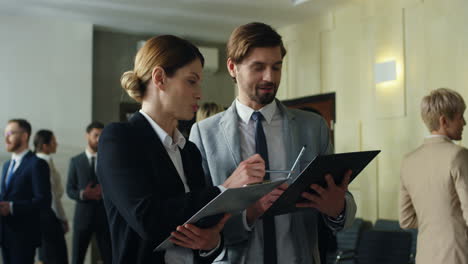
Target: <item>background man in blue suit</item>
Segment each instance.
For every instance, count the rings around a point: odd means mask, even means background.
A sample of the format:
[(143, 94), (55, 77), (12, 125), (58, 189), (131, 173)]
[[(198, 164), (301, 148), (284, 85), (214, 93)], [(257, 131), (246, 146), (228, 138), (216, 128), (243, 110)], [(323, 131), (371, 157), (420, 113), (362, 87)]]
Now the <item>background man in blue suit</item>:
[(4, 164), (1, 177), (0, 185), (0, 240), (2, 248), (3, 264), (32, 264), (34, 261), (35, 249), (40, 245), (41, 237), (39, 221), (40, 217), (40, 211), (44, 211), (49, 209), (51, 205), (51, 196), (49, 176), (49, 168), (46, 162), (38, 157), (28, 149), (28, 144), (31, 133), (31, 126), (25, 119), (12, 119), (8, 123), (5, 129), (5, 138), (6, 150), (12, 153), (12, 158)]
[[(265, 166), (273, 170), (284, 170), (291, 167), (302, 146), (307, 145), (301, 164), (306, 164), (318, 155), (332, 153), (329, 129), (324, 119), (313, 113), (294, 109), (288, 109), (275, 98), (280, 83), (283, 58), (286, 54), (281, 37), (274, 29), (264, 23), (251, 23), (235, 28), (227, 44), (227, 68), (238, 89), (238, 97), (227, 110), (195, 124), (192, 128), (190, 138), (201, 151), (205, 173), (215, 186), (222, 183), (244, 158), (258, 152), (265, 161)], [(331, 176), (327, 175), (328, 188), (315, 185), (310, 186), (317, 194), (303, 193), (304, 202), (296, 205), (300, 207), (316, 208), (274, 217), (259, 218), (283, 192), (287, 186), (280, 187), (258, 201), (241, 215), (232, 217), (226, 224), (224, 231), (226, 251), (217, 258), (224, 263), (262, 263), (269, 264), (284, 263), (303, 264), (320, 264), (317, 243), (317, 217), (321, 216), (332, 230), (339, 230), (351, 224), (355, 217), (356, 207), (353, 197), (347, 190), (349, 174), (340, 186), (335, 184)], [(286, 175), (271, 174), (272, 180)]]

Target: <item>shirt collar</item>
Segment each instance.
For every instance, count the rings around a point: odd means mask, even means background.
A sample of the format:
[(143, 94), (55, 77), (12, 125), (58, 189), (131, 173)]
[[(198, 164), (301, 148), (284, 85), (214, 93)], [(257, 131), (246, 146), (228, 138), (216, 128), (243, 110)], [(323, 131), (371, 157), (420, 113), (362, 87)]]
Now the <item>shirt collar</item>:
[(185, 138), (180, 131), (176, 128), (174, 132), (174, 139), (165, 132), (151, 117), (142, 110), (140, 109), (139, 111), (145, 118), (150, 124), (165, 147), (175, 151), (177, 146), (181, 148), (182, 150), (185, 146), (186, 142)]
[[(252, 115), (255, 110), (243, 104), (242, 104), (237, 98), (235, 102), (236, 104), (236, 109), (239, 116), (244, 123), (248, 123), (250, 120)], [(277, 110), (277, 104), (275, 99), (274, 101), (269, 104), (266, 105), (258, 111), (262, 114), (266, 122), (269, 124), (273, 118), (274, 115)]]
[(86, 157), (87, 155), (88, 160), (91, 160), (92, 156), (93, 157), (97, 158), (97, 153), (94, 153), (94, 154), (89, 151), (87, 147), (85, 150)]
[(14, 160), (15, 160), (16, 164), (19, 164), (24, 156), (31, 150), (27, 149), (22, 152), (18, 154), (14, 153), (12, 153), (12, 155), (11, 159)]
[(430, 138), (437, 138), (441, 137), (439, 138), (444, 138), (448, 140), (450, 140), (450, 138), (444, 135), (438, 135), (432, 134), (425, 137), (425, 138), (429, 139)]
[(36, 156), (43, 159), (47, 161), (50, 161), (51, 160), (51, 156), (47, 154), (43, 153), (36, 153)]

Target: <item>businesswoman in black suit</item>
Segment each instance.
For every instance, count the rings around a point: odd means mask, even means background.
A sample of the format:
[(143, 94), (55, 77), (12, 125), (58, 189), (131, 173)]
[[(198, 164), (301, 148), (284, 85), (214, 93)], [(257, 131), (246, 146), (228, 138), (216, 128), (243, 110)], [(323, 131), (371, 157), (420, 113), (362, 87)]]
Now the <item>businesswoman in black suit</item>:
[[(127, 263), (211, 263), (223, 250), (220, 232), (229, 216), (225, 216), (215, 227), (202, 229), (193, 225), (181, 226), (186, 220), (213, 198), (224, 188), (239, 187), (245, 184), (261, 181), (265, 173), (263, 160), (257, 155), (243, 161), (230, 177), (222, 186), (210, 187), (205, 183), (200, 154), (196, 146), (185, 139), (177, 129), (177, 120), (191, 120), (197, 109), (197, 103), (201, 96), (200, 83), (202, 79), (203, 56), (195, 46), (187, 41), (174, 36), (164, 35), (149, 39), (136, 55), (134, 71), (125, 72), (121, 79), (122, 86), (132, 98), (142, 103), (141, 110), (133, 115), (128, 122), (109, 124), (100, 136), (98, 162), (98, 177), (102, 187), (103, 197), (110, 226), (114, 264)], [(177, 246), (162, 252), (153, 252), (153, 248), (170, 235), (174, 236), (171, 241)]]

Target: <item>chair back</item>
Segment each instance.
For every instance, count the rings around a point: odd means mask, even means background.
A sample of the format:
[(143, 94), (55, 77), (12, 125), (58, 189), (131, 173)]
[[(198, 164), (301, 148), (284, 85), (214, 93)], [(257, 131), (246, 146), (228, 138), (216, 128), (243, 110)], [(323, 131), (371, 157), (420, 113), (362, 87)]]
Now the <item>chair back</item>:
[(409, 232), (395, 231), (367, 230), (362, 233), (358, 246), (357, 253), (357, 263), (362, 264), (407, 264), (410, 260), (412, 236)]
[(416, 229), (402, 229), (400, 226), (398, 221), (394, 220), (382, 219), (378, 219), (375, 223), (374, 228), (375, 230), (392, 231), (402, 231), (409, 232), (412, 236), (411, 255), (411, 259), (410, 263), (415, 263), (415, 259), (417, 244), (417, 238), (418, 230)]
[(337, 260), (337, 256), (338, 258), (343, 257), (340, 255), (349, 255), (348, 253), (342, 254), (344, 252), (349, 252), (353, 255), (355, 250), (357, 249), (358, 242), (362, 231), (366, 229), (370, 229), (372, 225), (369, 221), (365, 221), (361, 218), (356, 218), (353, 223), (352, 226), (336, 233), (337, 249), (335, 252), (329, 252), (327, 256), (327, 263), (332, 263), (353, 264), (356, 262), (352, 259), (346, 260)]
[(390, 231), (403, 231), (403, 230), (400, 226), (398, 221), (397, 220), (379, 219), (375, 221), (374, 228), (375, 230)]
[(344, 230), (340, 231), (336, 233), (337, 243), (337, 249), (341, 250), (352, 249), (356, 249), (357, 247), (358, 242), (360, 233), (361, 233), (364, 222), (362, 218), (356, 218), (352, 226)]

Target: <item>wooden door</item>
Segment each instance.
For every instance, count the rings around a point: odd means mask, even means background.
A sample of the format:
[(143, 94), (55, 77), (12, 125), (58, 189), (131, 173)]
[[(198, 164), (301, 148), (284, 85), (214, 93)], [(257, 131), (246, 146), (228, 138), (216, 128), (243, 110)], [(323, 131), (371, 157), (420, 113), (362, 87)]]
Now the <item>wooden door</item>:
[(336, 122), (335, 99), (335, 93), (326, 93), (328, 94), (323, 94), (287, 100), (282, 101), (283, 104), (290, 108), (297, 108), (303, 110), (310, 111), (318, 114), (322, 116), (326, 120), (328, 125), (330, 129), (332, 143), (334, 144), (334, 123)]

